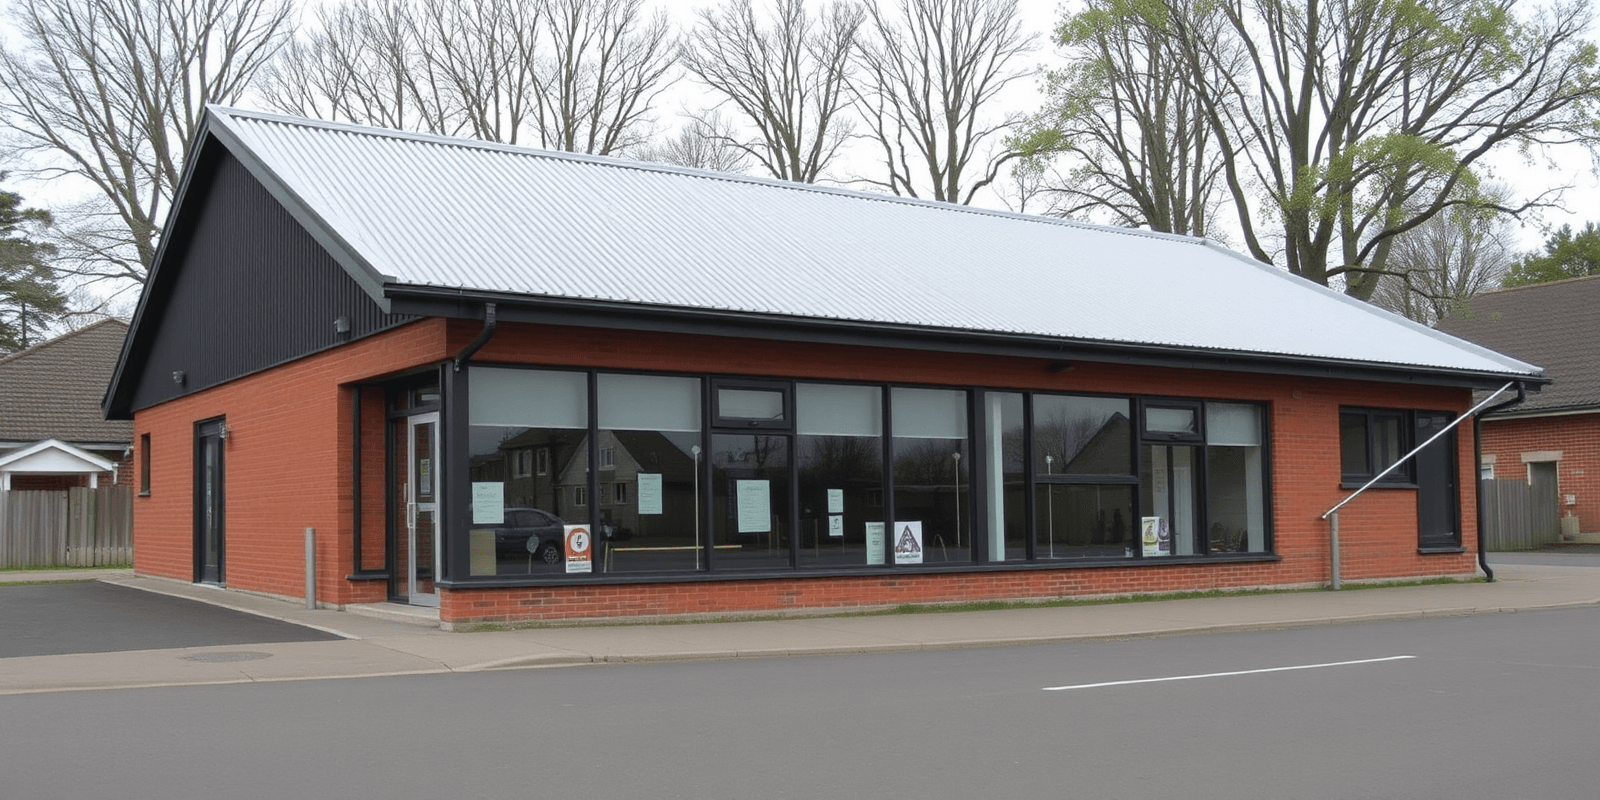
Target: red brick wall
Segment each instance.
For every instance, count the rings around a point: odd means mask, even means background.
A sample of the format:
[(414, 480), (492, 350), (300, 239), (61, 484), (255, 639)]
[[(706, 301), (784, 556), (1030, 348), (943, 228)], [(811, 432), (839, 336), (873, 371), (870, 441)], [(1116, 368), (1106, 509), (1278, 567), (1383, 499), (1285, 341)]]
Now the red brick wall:
[[(784, 608), (1310, 584), (1328, 580), (1328, 524), (1317, 517), (1349, 493), (1339, 487), (1338, 408), (1343, 405), (1463, 411), (1469, 402), (1466, 390), (1322, 379), (1080, 363), (1069, 373), (1051, 373), (1046, 360), (773, 341), (504, 323), (474, 361), (1091, 392), (1245, 400), (1268, 403), (1271, 432), (1271, 495), (1275, 562), (1060, 569), (885, 576), (481, 589), (444, 589), (441, 618), (455, 622), (712, 611), (748, 611)], [(227, 584), (286, 596), (302, 596), (302, 529), (319, 529), (319, 597), (337, 603), (382, 600), (384, 582), (345, 580), (356, 568), (353, 559), (350, 384), (437, 362), (458, 353), (482, 328), (477, 322), (429, 320), (142, 411), (135, 433), (152, 432), (152, 495), (136, 503), (136, 568), (140, 573), (192, 578), (192, 454), (194, 422), (225, 413), (233, 434), (227, 442)], [(1473, 573), (1475, 538), (1473, 481), (1465, 480), (1461, 514), (1467, 553), (1418, 555), (1414, 490), (1373, 490), (1341, 512), (1343, 577), (1352, 581)], [(373, 390), (365, 399), (363, 443), (363, 560), (369, 568), (381, 564), (383, 475), (381, 400)], [(1459, 437), (1462, 475), (1473, 475), (1469, 429)]]
[[(318, 599), (336, 604), (383, 601), (388, 591), (384, 581), (347, 581), (356, 569), (352, 539), (353, 479), (348, 466), (352, 449), (351, 384), (446, 359), (442, 321), (428, 320), (137, 412), (134, 436), (151, 433), (151, 493), (135, 501), (135, 572), (189, 580), (193, 578), (193, 467), (194, 423), (223, 415), (231, 432), (224, 446), (225, 486), (225, 582), (229, 587), (295, 597), (304, 595), (304, 528), (317, 529)], [(377, 557), (381, 565), (383, 512), (382, 421), (380, 396), (377, 414), (369, 401), (364, 411), (363, 450), (380, 454), (364, 462), (364, 528), (380, 531)]]
[[(1560, 494), (1558, 512), (1561, 517), (1576, 515), (1579, 519), (1579, 530), (1585, 532), (1600, 531), (1600, 414), (1576, 415), (1485, 421), (1483, 425), (1483, 455), (1495, 457), (1494, 472), (1496, 479), (1528, 480), (1529, 475), (1523, 453), (1561, 451), (1561, 457), (1557, 469)], [(1568, 506), (1565, 498), (1573, 494), (1577, 503)]]

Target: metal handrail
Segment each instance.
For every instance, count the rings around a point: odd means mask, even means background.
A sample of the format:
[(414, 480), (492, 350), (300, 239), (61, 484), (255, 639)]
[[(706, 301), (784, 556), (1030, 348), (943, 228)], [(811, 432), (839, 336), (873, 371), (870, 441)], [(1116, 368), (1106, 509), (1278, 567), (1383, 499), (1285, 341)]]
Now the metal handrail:
[(1341, 588), (1338, 511), (1413, 457), (1422, 450), (1488, 405), (1518, 383), (1514, 381), (1506, 384), (1399, 459), (1318, 518), (1324, 520), (1332, 518), (1330, 533), (1330, 588), (1336, 590)]

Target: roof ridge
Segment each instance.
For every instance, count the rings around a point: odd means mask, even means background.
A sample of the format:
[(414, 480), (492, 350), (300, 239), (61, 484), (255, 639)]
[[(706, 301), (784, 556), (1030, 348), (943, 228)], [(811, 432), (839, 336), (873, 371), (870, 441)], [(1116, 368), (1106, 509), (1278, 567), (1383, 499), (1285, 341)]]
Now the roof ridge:
[(0, 357), (0, 366), (33, 354), (44, 348), (61, 343), (88, 331), (93, 330), (113, 322), (120, 323), (127, 327), (128, 323), (116, 317), (108, 317), (78, 328), (74, 329), (60, 335), (7, 355)]
[(1526, 289), (1533, 289), (1551, 286), (1569, 284), (1593, 280), (1600, 280), (1600, 275), (1589, 275), (1561, 279), (1553, 281), (1544, 281), (1508, 287), (1503, 287), (1478, 293), (1477, 297), (1513, 292)]
[(404, 141), (495, 152), (616, 168), (746, 184), (795, 191), (824, 194), (867, 201), (892, 203), (1059, 226), (1197, 244), (1215, 241), (1205, 237), (1109, 225), (987, 208), (930, 199), (880, 193), (847, 187), (789, 181), (766, 176), (723, 172), (614, 156), (545, 149), (528, 145), (502, 143), (473, 138), (402, 130), (270, 112), (241, 109), (213, 104), (206, 109), (216, 115), (241, 118)]

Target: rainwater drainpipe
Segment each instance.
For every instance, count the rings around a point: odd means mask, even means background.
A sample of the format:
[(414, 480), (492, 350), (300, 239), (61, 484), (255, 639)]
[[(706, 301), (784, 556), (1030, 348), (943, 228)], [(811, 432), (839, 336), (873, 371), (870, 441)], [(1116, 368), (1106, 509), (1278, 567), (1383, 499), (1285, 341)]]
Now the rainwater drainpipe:
[[(1473, 418), (1474, 442), (1474, 468), (1481, 475), (1482, 454), (1481, 439), (1481, 416), (1517, 405), (1525, 401), (1526, 395), (1525, 385), (1519, 382), (1517, 386), (1517, 397), (1487, 408)], [(1487, 563), (1484, 542), (1485, 523), (1484, 514), (1484, 502), (1481, 477), (1474, 477), (1476, 487), (1477, 549), (1478, 563), (1489, 583), (1495, 580), (1493, 572)]]
[[(1342, 585), (1340, 570), (1339, 522), (1337, 512), (1429, 445), (1481, 410), (1495, 399), (1515, 385), (1521, 389), (1521, 383), (1514, 381), (1503, 386), (1477, 405), (1463, 414), (1385, 469), (1353, 493), (1323, 514), (1320, 519), (1331, 519), (1330, 542), (1331, 563), (1330, 568), (1330, 589), (1339, 590)], [(1480, 540), (1480, 562), (1482, 561)]]
[(453, 366), (454, 372), (460, 372), (467, 360), (479, 350), (494, 334), (496, 327), (496, 303), (489, 302), (484, 304), (484, 327), (478, 336), (463, 349), (454, 360)]

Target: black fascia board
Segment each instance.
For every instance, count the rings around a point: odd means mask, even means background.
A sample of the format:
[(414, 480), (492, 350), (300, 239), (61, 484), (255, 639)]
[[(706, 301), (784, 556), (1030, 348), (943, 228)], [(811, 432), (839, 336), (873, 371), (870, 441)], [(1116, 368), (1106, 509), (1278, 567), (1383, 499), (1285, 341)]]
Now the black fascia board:
[(891, 324), (787, 316), (749, 312), (662, 306), (411, 285), (391, 284), (385, 288), (394, 313), (481, 321), (485, 303), (496, 303), (499, 321), (706, 335), (1044, 359), (1087, 361), (1128, 365), (1330, 378), (1494, 390), (1514, 380), (1534, 391), (1550, 382), (1547, 377), (1444, 369), (1256, 353), (1124, 343), (1088, 341), (981, 331), (927, 328)]

